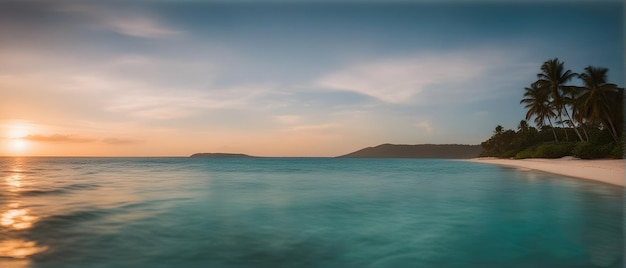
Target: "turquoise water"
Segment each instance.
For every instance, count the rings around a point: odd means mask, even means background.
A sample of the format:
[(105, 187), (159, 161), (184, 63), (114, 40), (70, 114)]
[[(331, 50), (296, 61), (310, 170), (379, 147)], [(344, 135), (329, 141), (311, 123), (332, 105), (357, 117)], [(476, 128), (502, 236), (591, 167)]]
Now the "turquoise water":
[(623, 267), (624, 243), (624, 189), (619, 187), (536, 172), (459, 161), (403, 159), (262, 158), (256, 159), (128, 158), (0, 158), (0, 267), (482, 267)]

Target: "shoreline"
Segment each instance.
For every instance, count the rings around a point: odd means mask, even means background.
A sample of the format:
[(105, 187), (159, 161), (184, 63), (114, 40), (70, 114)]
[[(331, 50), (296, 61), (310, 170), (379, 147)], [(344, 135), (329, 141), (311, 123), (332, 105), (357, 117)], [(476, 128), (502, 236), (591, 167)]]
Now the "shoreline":
[(610, 159), (584, 160), (571, 157), (565, 157), (558, 159), (540, 159), (536, 158), (515, 160), (511, 159), (487, 158), (476, 158), (465, 160), (469, 162), (491, 164), (503, 166), (515, 167), (525, 169), (541, 171), (574, 178), (591, 180), (618, 186), (625, 187), (625, 177), (624, 169), (625, 163), (623, 159)]

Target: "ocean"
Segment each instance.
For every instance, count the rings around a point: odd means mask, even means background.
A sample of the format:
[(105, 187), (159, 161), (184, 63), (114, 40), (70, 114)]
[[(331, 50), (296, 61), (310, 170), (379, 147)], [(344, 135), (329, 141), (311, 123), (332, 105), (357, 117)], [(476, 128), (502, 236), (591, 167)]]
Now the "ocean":
[(238, 267), (393, 267), (498, 267), (547, 267), (624, 267), (624, 188), (544, 173), (462, 161), (423, 159), (265, 158), (233, 159), (169, 158), (18, 158), (0, 157), (0, 267)]

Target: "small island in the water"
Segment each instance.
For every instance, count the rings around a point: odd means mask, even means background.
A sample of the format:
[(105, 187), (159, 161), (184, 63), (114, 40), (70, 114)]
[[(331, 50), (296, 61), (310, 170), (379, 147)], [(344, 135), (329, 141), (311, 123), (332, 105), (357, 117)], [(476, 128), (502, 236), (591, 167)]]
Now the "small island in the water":
[(196, 153), (192, 155), (189, 157), (196, 158), (252, 158), (255, 156), (245, 155), (247, 154), (229, 153)]

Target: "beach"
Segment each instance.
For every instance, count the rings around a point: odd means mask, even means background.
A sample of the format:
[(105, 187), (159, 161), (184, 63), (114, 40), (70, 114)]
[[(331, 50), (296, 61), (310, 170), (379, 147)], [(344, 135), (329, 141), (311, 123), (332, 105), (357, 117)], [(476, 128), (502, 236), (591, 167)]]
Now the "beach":
[(621, 186), (625, 186), (624, 159), (618, 159), (583, 160), (571, 157), (566, 157), (558, 159), (522, 159), (518, 160), (510, 159), (486, 158), (475, 158), (466, 161), (480, 163), (493, 164), (520, 168), (525, 169), (536, 170), (571, 177), (591, 180)]

